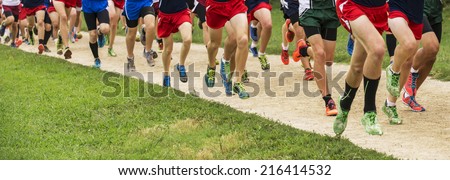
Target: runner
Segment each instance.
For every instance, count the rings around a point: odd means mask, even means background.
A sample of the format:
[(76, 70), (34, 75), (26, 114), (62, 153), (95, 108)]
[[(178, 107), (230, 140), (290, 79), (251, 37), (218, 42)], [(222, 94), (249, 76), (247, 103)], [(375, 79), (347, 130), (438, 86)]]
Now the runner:
[[(82, 0), (76, 0), (76, 4), (75, 8), (72, 8), (70, 12), (70, 16), (69, 27), (70, 31), (69, 36), (71, 42), (74, 43), (78, 41), (77, 34), (77, 27), (80, 23), (82, 7)], [(104, 43), (102, 45), (101, 47), (105, 46), (104, 45)], [(101, 41), (103, 42), (105, 42), (105, 40)], [(100, 41), (99, 44), (100, 46)]]
[(311, 43), (311, 47), (302, 39), (297, 42), (298, 49), (294, 52), (294, 57), (311, 57), (314, 61), (315, 80), (318, 87), (321, 92), (325, 104), (326, 114), (328, 116), (335, 116), (338, 112), (334, 100), (332, 99), (331, 92), (328, 87), (326, 70), (325, 66), (331, 69), (334, 59), (334, 53), (336, 44), (337, 28), (340, 24), (336, 13), (334, 0), (300, 0), (300, 18), (299, 20), (301, 25), (304, 29), (307, 39)]
[(10, 35), (5, 33), (6, 29), (9, 27), (11, 30), (12, 36), (12, 40), (10, 46), (15, 48), (17, 47), (15, 41), (16, 35), (18, 32), (17, 28), (17, 24), (19, 19), (20, 7), (20, 0), (0, 0), (1, 5), (3, 10), (3, 14), (5, 18), (6, 19), (1, 22), (0, 31), (0, 37), (4, 37), (5, 43), (9, 43), (6, 40), (7, 37), (8, 39)]
[(68, 24), (68, 17), (70, 14), (72, 8), (76, 6), (76, 0), (54, 0), (53, 3), (55, 9), (59, 15), (60, 19), (60, 33), (62, 40), (63, 47), (62, 45), (60, 50), (59, 48), (57, 52), (63, 52), (62, 54), (64, 55), (65, 59), (71, 59), (72, 55), (72, 53), (69, 47), (68, 40), (69, 42), (69, 32), (70, 28)]
[(190, 16), (190, 11), (186, 3), (180, 3), (176, 1), (170, 0), (160, 0), (158, 23), (158, 37), (162, 38), (164, 43), (164, 48), (162, 56), (164, 68), (164, 72), (163, 87), (170, 87), (170, 66), (171, 58), (173, 47), (173, 33), (180, 32), (182, 40), (182, 45), (180, 53), (180, 62), (176, 66), (176, 68), (179, 72), (180, 77), (180, 81), (184, 83), (188, 81), (188, 78), (186, 72), (185, 63), (192, 41), (192, 26)]
[[(155, 29), (155, 37), (158, 44), (158, 52), (161, 53), (163, 52), (163, 46), (164, 48), (163, 41), (162, 39), (158, 37), (158, 26), (156, 26)], [(158, 20), (159, 6), (159, 0), (154, 0), (153, 7), (155, 11), (155, 15), (156, 19), (155, 18), (155, 23), (158, 24)]]
[(364, 78), (364, 115), (361, 120), (366, 132), (371, 135), (382, 135), (383, 133), (377, 119), (376, 106), (376, 95), (381, 74), (383, 57), (385, 52), (385, 46), (383, 38), (381, 34), (388, 29), (387, 20), (388, 22), (388, 6), (385, 0), (338, 0), (336, 5), (337, 13), (343, 26), (351, 33), (354, 38), (354, 47), (351, 59), (350, 67), (345, 80), (345, 91), (339, 100), (339, 112), (334, 122), (333, 129), (336, 135), (340, 136), (346, 128), (348, 115), (360, 84)]
[[(30, 35), (34, 33), (33, 32), (32, 30), (36, 23), (38, 35), (38, 53), (41, 54), (43, 53), (45, 49), (44, 45), (45, 45), (44, 41), (45, 31), (45, 22), (44, 22), (46, 15), (46, 9), (45, 5), (44, 0), (23, 0), (23, 8), (20, 10), (25, 12), (23, 13), (26, 13), (28, 22), (28, 32)], [(31, 38), (34, 36), (30, 36)]]
[[(247, 8), (242, 0), (207, 0), (206, 20), (209, 27), (210, 42), (207, 46), (209, 63), (206, 74), (204, 76), (207, 87), (213, 87), (215, 83), (215, 61), (219, 46), (221, 45), (222, 35), (222, 29), (229, 20), (231, 26), (234, 31), (235, 37), (233, 44), (237, 44), (237, 48), (235, 54), (235, 59), (236, 67), (234, 72), (236, 73), (235, 82), (232, 88), (234, 92), (238, 94), (241, 99), (245, 99), (249, 98), (249, 94), (246, 91), (242, 82), (242, 78), (244, 71), (248, 54), (247, 44), (248, 42), (248, 27), (246, 15)], [(230, 59), (226, 59), (222, 58), (221, 63), (221, 73), (223, 77), (223, 81), (225, 82), (226, 94), (231, 95), (231, 74)], [(225, 52), (230, 51), (225, 45)]]
[(50, 20), (52, 24), (52, 37), (56, 47), (57, 53), (58, 55), (62, 55), (63, 51), (62, 45), (62, 39), (58, 33), (59, 29), (59, 25), (60, 21), (58, 13), (56, 11), (55, 7), (53, 6), (53, 2), (49, 0), (45, 0), (45, 1), (47, 8), (47, 13), (49, 14)]
[[(259, 50), (256, 54), (261, 64), (261, 70), (270, 70), (270, 64), (267, 59), (265, 52), (271, 36), (272, 32), (271, 5), (269, 4), (269, 0), (246, 0), (245, 3), (248, 8), (248, 19), (250, 26), (251, 26), (257, 22), (261, 28), (260, 36), (257, 40), (261, 39), (261, 44)], [(252, 37), (252, 42), (249, 49), (256, 49), (258, 41), (255, 41)]]
[[(413, 1), (401, 0), (389, 0), (389, 7), (390, 11), (389, 16), (389, 26), (391, 31), (399, 42), (399, 43), (395, 49), (393, 61), (386, 69), (386, 86), (389, 93), (383, 107), (383, 111), (388, 117), (390, 124), (401, 124), (402, 122), (397, 113), (396, 102), (400, 94), (400, 90), (406, 82), (407, 75), (410, 70), (414, 73), (418, 73), (417, 69), (420, 62), (416, 62), (411, 69), (411, 64), (405, 66), (405, 62), (412, 62), (415, 54), (410, 52), (417, 52), (422, 35), (423, 29), (423, 18), (424, 0)], [(399, 76), (403, 70), (403, 77)], [(415, 92), (408, 92), (414, 96)]]
[(152, 6), (153, 1), (143, 0), (127, 0), (125, 2), (123, 15), (127, 16), (126, 17), (126, 22), (128, 29), (126, 37), (127, 55), (127, 62), (128, 60), (127, 67), (128, 71), (135, 71), (134, 58), (134, 53), (133, 53), (137, 31), (137, 27), (139, 22), (139, 18), (143, 19), (145, 25), (145, 29), (146, 41), (145, 45), (144, 54), (148, 64), (152, 67), (155, 65), (155, 61), (154, 61), (151, 48), (152, 44), (151, 37), (154, 33), (155, 21), (155, 14), (154, 10)]
[[(299, 4), (298, 0), (280, 0), (281, 8), (284, 14), (285, 22), (282, 26), (282, 41), (281, 48), (282, 46), (281, 60), (283, 64), (287, 65), (290, 63), (289, 54), (288, 49), (289, 51), (289, 42), (296, 42), (301, 39), (306, 39), (305, 34), (303, 28), (299, 24)], [(310, 62), (310, 58), (303, 58), (293, 57), (294, 61), (297, 62), (300, 60), (304, 69), (305, 74), (303, 79), (309, 81), (314, 80), (314, 76)]]
[(108, 55), (112, 57), (117, 57), (117, 55), (114, 50), (113, 48), (114, 48), (115, 39), (117, 31), (119, 19), (120, 19), (120, 14), (121, 16), (123, 8), (125, 1), (126, 0), (109, 0), (108, 3), (109, 5), (108, 10), (109, 8), (110, 21), (111, 31), (107, 37), (109, 40)]

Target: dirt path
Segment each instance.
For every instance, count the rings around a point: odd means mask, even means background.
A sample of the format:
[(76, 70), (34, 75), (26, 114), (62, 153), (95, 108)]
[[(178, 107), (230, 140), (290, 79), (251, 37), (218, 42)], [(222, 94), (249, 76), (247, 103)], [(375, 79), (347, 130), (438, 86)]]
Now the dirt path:
[[(299, 63), (292, 62), (287, 66), (283, 65), (277, 55), (268, 57), (271, 64), (271, 71), (276, 76), (266, 81), (262, 77), (259, 61), (249, 55), (247, 66), (249, 72), (254, 72), (259, 78), (251, 77), (247, 90), (253, 92), (249, 100), (240, 100), (236, 95), (232, 97), (226, 97), (219, 76), (216, 80), (216, 87), (207, 89), (203, 81), (203, 76), (206, 70), (207, 58), (206, 50), (203, 45), (193, 44), (189, 55), (187, 64), (194, 68), (196, 73), (190, 73), (189, 83), (182, 84), (173, 76), (171, 86), (186, 92), (196, 92), (200, 97), (225, 104), (245, 112), (255, 113), (273, 120), (307, 131), (334, 136), (332, 125), (334, 117), (325, 117), (323, 101), (319, 95), (313, 97), (304, 91), (308, 89), (311, 93), (317, 91), (315, 83), (302, 81), (303, 73)], [(370, 136), (365, 133), (359, 121), (362, 116), (363, 100), (363, 93), (360, 87), (349, 117), (349, 124), (343, 136), (359, 146), (372, 149), (406, 159), (450, 159), (450, 117), (446, 114), (447, 108), (445, 99), (450, 93), (450, 83), (433, 80), (428, 80), (419, 93), (419, 101), (427, 108), (427, 112), (419, 113), (410, 112), (405, 106), (399, 104), (399, 114), (404, 120), (404, 124), (395, 126), (388, 124), (386, 116), (381, 112), (381, 106), (386, 96), (384, 73), (383, 73), (377, 98), (378, 116), (384, 131), (384, 136)], [(100, 57), (102, 57), (102, 70), (116, 72), (124, 74), (124, 64), (126, 60), (126, 50), (124, 37), (117, 37), (115, 50), (119, 56), (115, 58), (107, 57), (107, 47), (100, 49)], [(142, 46), (138, 42), (135, 51), (137, 72), (144, 74), (146, 81), (162, 84), (162, 66), (161, 57), (157, 57), (157, 66), (150, 68), (142, 56)], [(84, 38), (75, 44), (70, 44), (74, 54), (71, 62), (89, 66), (94, 64), (87, 40), (86, 32)], [(348, 65), (336, 64), (332, 67), (334, 74), (345, 73), (348, 69)], [(180, 44), (174, 44), (173, 65), (178, 63)], [(23, 45), (19, 48), (28, 51), (37, 52), (37, 47)], [(57, 56), (52, 42), (49, 46), (53, 52), (47, 55)], [(147, 80), (147, 72), (154, 72), (153, 80)], [(338, 91), (333, 88), (333, 97), (335, 101), (339, 96)], [(340, 78), (338, 84), (342, 87), (344, 83), (344, 78)], [(294, 83), (296, 83), (298, 93), (287, 93), (295, 90)], [(211, 97), (215, 94), (207, 92), (221, 92), (219, 96)], [(270, 91), (274, 92), (276, 96), (270, 96)], [(285, 77), (283, 85), (280, 77)], [(220, 49), (219, 56), (224, 51)], [(254, 89), (260, 89), (258, 94)]]

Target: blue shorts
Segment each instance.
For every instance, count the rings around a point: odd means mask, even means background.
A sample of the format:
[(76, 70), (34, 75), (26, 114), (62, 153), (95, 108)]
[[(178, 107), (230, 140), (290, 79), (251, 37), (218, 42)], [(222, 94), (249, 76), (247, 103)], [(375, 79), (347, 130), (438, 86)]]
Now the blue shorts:
[(152, 3), (153, 4), (151, 0), (144, 0), (140, 2), (130, 1), (126, 0), (125, 3), (123, 11), (123, 15), (127, 17), (128, 20), (138, 20), (141, 15), (142, 9), (144, 9), (144, 7), (152, 7)]
[(106, 9), (107, 9), (108, 5), (108, 1), (106, 0), (82, 0), (82, 11), (86, 13), (98, 13)]

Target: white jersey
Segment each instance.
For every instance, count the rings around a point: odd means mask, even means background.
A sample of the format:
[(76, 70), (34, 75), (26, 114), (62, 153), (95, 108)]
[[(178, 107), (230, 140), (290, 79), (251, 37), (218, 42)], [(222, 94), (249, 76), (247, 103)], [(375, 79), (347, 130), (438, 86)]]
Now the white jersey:
[(2, 5), (7, 6), (19, 6), (20, 4), (20, 0), (2, 0)]

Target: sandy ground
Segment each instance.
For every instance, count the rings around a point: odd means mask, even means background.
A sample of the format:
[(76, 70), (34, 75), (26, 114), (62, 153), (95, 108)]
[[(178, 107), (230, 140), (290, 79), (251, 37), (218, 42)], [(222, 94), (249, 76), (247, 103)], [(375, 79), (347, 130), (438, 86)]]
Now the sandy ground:
[[(200, 97), (225, 104), (244, 112), (255, 113), (273, 120), (290, 125), (296, 128), (316, 133), (334, 136), (332, 128), (334, 117), (326, 117), (323, 100), (317, 92), (316, 82), (303, 82), (303, 70), (298, 63), (291, 61), (290, 65), (282, 65), (279, 55), (272, 55), (268, 56), (271, 67), (271, 73), (262, 73), (258, 60), (249, 54), (247, 68), (251, 75), (250, 79), (251, 83), (247, 85), (247, 89), (251, 94), (251, 99), (241, 100), (236, 95), (226, 98), (220, 76), (217, 73), (216, 84), (215, 88), (207, 88), (203, 80), (203, 76), (206, 71), (207, 57), (206, 49), (203, 45), (193, 44), (186, 64), (189, 68), (189, 83), (180, 83), (176, 72), (172, 77), (172, 86), (184, 92), (197, 93)], [(381, 106), (387, 94), (385, 87), (384, 71), (378, 91), (377, 101), (379, 118), (385, 135), (379, 136), (371, 136), (366, 134), (360, 122), (363, 112), (363, 93), (361, 87), (352, 107), (347, 128), (343, 136), (359, 146), (386, 153), (402, 159), (450, 159), (450, 117), (446, 115), (447, 105), (444, 99), (446, 95), (450, 94), (450, 83), (429, 79), (420, 90), (418, 100), (427, 108), (426, 112), (419, 113), (411, 112), (399, 102), (399, 115), (405, 122), (401, 125), (389, 125), (386, 117), (381, 110)], [(107, 47), (100, 49), (100, 56), (102, 60), (102, 70), (125, 74), (124, 65), (126, 61), (126, 50), (124, 37), (117, 37), (115, 51), (120, 56), (113, 58), (107, 56)], [(162, 85), (162, 71), (163, 67), (161, 57), (156, 58), (157, 63), (155, 67), (149, 67), (142, 55), (143, 46), (137, 42), (135, 49), (135, 57), (137, 72), (143, 74), (146, 81)], [(78, 42), (70, 45), (74, 54), (70, 62), (91, 66), (94, 62), (88, 45), (87, 34), (83, 34), (84, 38)], [(348, 65), (335, 64), (332, 69), (334, 81), (333, 82), (341, 87), (333, 88), (333, 97), (336, 101), (344, 86), (344, 77), (339, 78), (348, 70)], [(172, 66), (178, 62), (181, 43), (175, 43), (174, 48)], [(23, 45), (19, 48), (26, 51), (37, 52), (37, 47)], [(52, 52), (46, 55), (64, 58), (55, 54), (56, 50), (52, 42), (48, 42)], [(153, 78), (149, 80), (147, 74), (153, 72)], [(220, 57), (223, 51), (221, 48), (218, 55)], [(104, 86), (106, 92), (108, 87)]]

